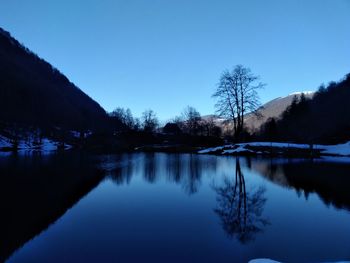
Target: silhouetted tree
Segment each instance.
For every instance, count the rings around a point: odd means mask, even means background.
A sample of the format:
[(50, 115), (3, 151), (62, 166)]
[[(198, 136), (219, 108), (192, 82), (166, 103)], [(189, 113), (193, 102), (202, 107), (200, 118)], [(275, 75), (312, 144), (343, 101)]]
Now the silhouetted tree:
[[(350, 138), (350, 77), (348, 74), (344, 79), (338, 82), (331, 82), (326, 88), (323, 84), (311, 99), (306, 98), (305, 94), (301, 94), (299, 101), (295, 96), (292, 103), (282, 115), (280, 119), (276, 121), (276, 125), (278, 132), (278, 139), (285, 141), (290, 141), (301, 142), (310, 144), (311, 150), (313, 143), (338, 143), (348, 141)], [(264, 128), (259, 134), (263, 137), (270, 137), (266, 134), (270, 132)]]
[(211, 116), (206, 119), (202, 119), (202, 120), (200, 123), (200, 125), (203, 131), (204, 135), (208, 136), (212, 136), (217, 137), (221, 136), (221, 128), (215, 124), (215, 122), (214, 117)]
[(246, 68), (241, 65), (237, 65), (232, 71), (225, 70), (222, 74), (218, 86), (213, 96), (217, 101), (215, 105), (218, 114), (233, 121), (234, 135), (237, 140), (244, 128), (244, 115), (250, 112), (256, 112), (260, 104), (257, 90), (263, 87), (265, 85), (259, 82), (257, 84), (258, 77), (252, 74), (250, 69)]
[(133, 117), (130, 109), (126, 109), (119, 107), (112, 111), (112, 113), (110, 114), (117, 122), (121, 123), (124, 128), (128, 130), (134, 129), (135, 123), (134, 124), (134, 119)]
[(133, 128), (136, 132), (137, 131), (141, 130), (142, 126), (141, 122), (139, 118), (134, 118), (134, 124)]
[(200, 124), (201, 118), (200, 114), (194, 107), (188, 106), (187, 106), (183, 112), (183, 116), (185, 128), (186, 132), (192, 135), (197, 135), (200, 129)]
[(143, 130), (146, 132), (150, 132), (151, 133), (155, 132), (159, 124), (159, 122), (154, 111), (149, 109), (149, 110), (144, 111), (142, 115), (143, 126)]
[(262, 125), (261, 130), (264, 134), (264, 139), (266, 139), (270, 141), (274, 141), (274, 140), (278, 139), (278, 133), (276, 119), (274, 118), (270, 118)]

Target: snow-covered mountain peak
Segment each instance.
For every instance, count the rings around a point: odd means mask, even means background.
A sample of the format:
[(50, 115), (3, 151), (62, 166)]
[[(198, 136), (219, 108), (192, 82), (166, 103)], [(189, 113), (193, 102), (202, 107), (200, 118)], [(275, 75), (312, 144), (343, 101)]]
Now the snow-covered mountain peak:
[(312, 91), (302, 91), (300, 92), (294, 92), (288, 95), (288, 96), (299, 95), (303, 94), (307, 95), (311, 95), (316, 92)]

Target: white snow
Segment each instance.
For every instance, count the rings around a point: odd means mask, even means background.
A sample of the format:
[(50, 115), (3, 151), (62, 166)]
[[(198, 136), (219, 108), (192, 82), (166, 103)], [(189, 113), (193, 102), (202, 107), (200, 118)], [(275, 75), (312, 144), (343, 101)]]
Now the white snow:
[(89, 131), (83, 132), (81, 135), (81, 132), (73, 130), (70, 131), (71, 136), (73, 136), (73, 137), (78, 139), (82, 136), (84, 138), (86, 138), (92, 135), (92, 131), (88, 130)]
[(50, 140), (45, 138), (45, 139), (42, 140), (42, 145), (41, 149), (44, 151), (52, 151), (57, 150), (57, 144), (54, 142)]
[(71, 132), (70, 130), (71, 135), (75, 138), (80, 138), (80, 132), (72, 130)]
[[(243, 152), (256, 152), (251, 150), (247, 149), (248, 146), (257, 147), (263, 147), (286, 148), (309, 149), (311, 145), (305, 144), (288, 143), (270, 142), (250, 142), (248, 143), (243, 143), (228, 145), (221, 146), (210, 148), (200, 150), (198, 153), (202, 154), (219, 152), (220, 150), (224, 154), (229, 154)], [(317, 149), (320, 150), (322, 155), (346, 156), (350, 157), (350, 141), (344, 144), (332, 145), (316, 145), (318, 144), (313, 145), (313, 149)], [(259, 150), (257, 153), (261, 153)]]
[[(265, 147), (287, 148), (297, 148), (306, 149), (310, 147), (309, 145), (305, 144), (297, 144), (287, 143), (267, 142), (252, 142), (250, 143), (243, 143), (228, 145), (221, 146), (204, 149), (199, 151), (198, 153), (202, 154), (209, 153), (213, 153), (218, 151), (222, 151), (227, 154), (231, 153), (246, 152), (254, 152), (246, 148), (246, 146)], [(238, 148), (234, 149), (233, 148), (237, 147), (238, 145)]]
[(348, 142), (343, 144), (333, 145), (323, 145), (319, 147), (322, 149), (322, 153), (331, 154), (333, 154), (345, 156), (350, 155), (350, 141)]
[(251, 142), (247, 143), (241, 143), (236, 145), (244, 146), (267, 147), (286, 148), (293, 148), (306, 149), (310, 147), (309, 145), (305, 144), (286, 143), (272, 142)]
[(239, 147), (235, 149), (231, 149), (225, 150), (221, 153), (224, 154), (228, 154), (239, 153), (246, 152), (244, 153), (250, 152), (254, 153), (254, 152), (250, 150), (243, 147), (244, 146), (239, 146)]
[(11, 144), (8, 138), (5, 137), (0, 135), (0, 148), (12, 147), (11, 146)]
[[(280, 263), (280, 261), (276, 261), (271, 259), (265, 258), (257, 258), (259, 259), (254, 259), (249, 261), (248, 263)], [(350, 261), (336, 261), (332, 262), (328, 261), (326, 262), (322, 262), (325, 263), (349, 263)]]
[(249, 261), (248, 263), (279, 263), (281, 262), (265, 258), (262, 258), (258, 259), (254, 259)]
[(231, 148), (234, 146), (232, 145), (225, 145), (223, 146), (215, 147), (204, 149), (199, 151), (198, 153), (203, 154), (208, 153), (212, 153), (217, 151), (224, 150), (226, 148)]
[(307, 95), (312, 94), (315, 92), (313, 91), (303, 91), (301, 92), (294, 92), (288, 95), (288, 96), (295, 95), (299, 95), (303, 94)]
[[(47, 138), (43, 138), (40, 143), (32, 136), (30, 136), (26, 139), (19, 139), (18, 144), (18, 152), (22, 153), (35, 152), (49, 153), (57, 150), (58, 149), (58, 145), (59, 143), (54, 141)], [(13, 146), (10, 139), (4, 136), (0, 135), (0, 151), (4, 148), (12, 148)], [(67, 144), (66, 143), (64, 149), (67, 150), (72, 148), (72, 146)]]

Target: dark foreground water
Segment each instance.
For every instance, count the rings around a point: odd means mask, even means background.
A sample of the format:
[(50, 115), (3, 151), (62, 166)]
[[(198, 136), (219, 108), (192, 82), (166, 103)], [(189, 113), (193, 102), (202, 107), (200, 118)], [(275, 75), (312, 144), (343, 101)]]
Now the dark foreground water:
[(0, 261), (17, 262), (246, 262), (254, 258), (266, 257), (286, 262), (304, 262), (350, 260), (350, 165), (346, 163), (277, 159), (253, 159), (182, 154), (133, 154), (98, 156), (89, 156), (78, 154), (65, 154), (46, 156), (10, 156), (0, 157), (0, 203), (1, 207), (0, 234)]

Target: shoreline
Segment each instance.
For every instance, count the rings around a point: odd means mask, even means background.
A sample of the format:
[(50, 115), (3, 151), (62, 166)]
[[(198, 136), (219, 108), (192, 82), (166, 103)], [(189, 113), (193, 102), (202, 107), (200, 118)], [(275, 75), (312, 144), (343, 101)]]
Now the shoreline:
[(148, 145), (135, 148), (134, 151), (149, 152), (185, 153), (220, 155), (245, 156), (262, 156), (275, 157), (298, 158), (310, 158), (333, 157), (350, 157), (350, 141), (344, 144), (332, 145), (320, 145), (316, 144), (314, 145), (290, 143), (270, 142), (250, 142), (246, 143), (229, 144), (213, 147), (205, 147), (182, 145), (167, 145), (163, 144), (155, 145)]
[[(106, 151), (106, 153), (137, 152), (152, 152), (175, 153), (180, 153), (203, 154), (222, 156), (252, 156), (273, 157), (296, 158), (311, 158), (331, 157), (335, 158), (340, 157), (348, 157), (350, 160), (350, 141), (344, 144), (332, 145), (312, 145), (291, 143), (271, 142), (250, 142), (246, 143), (228, 144), (212, 147), (197, 146), (182, 144), (159, 144), (145, 145), (126, 150), (119, 149), (115, 149), (115, 151)], [(0, 153), (22, 153), (26, 154), (35, 152), (45, 154), (58, 152), (62, 152), (63, 149), (53, 149), (54, 147), (47, 149), (49, 147), (40, 148), (35, 148), (19, 149), (16, 151), (9, 149), (0, 149)], [(72, 150), (86, 150), (73, 147), (68, 147), (63, 151)], [(104, 153), (104, 149), (100, 149), (99, 153)], [(88, 149), (87, 152), (91, 152)]]

